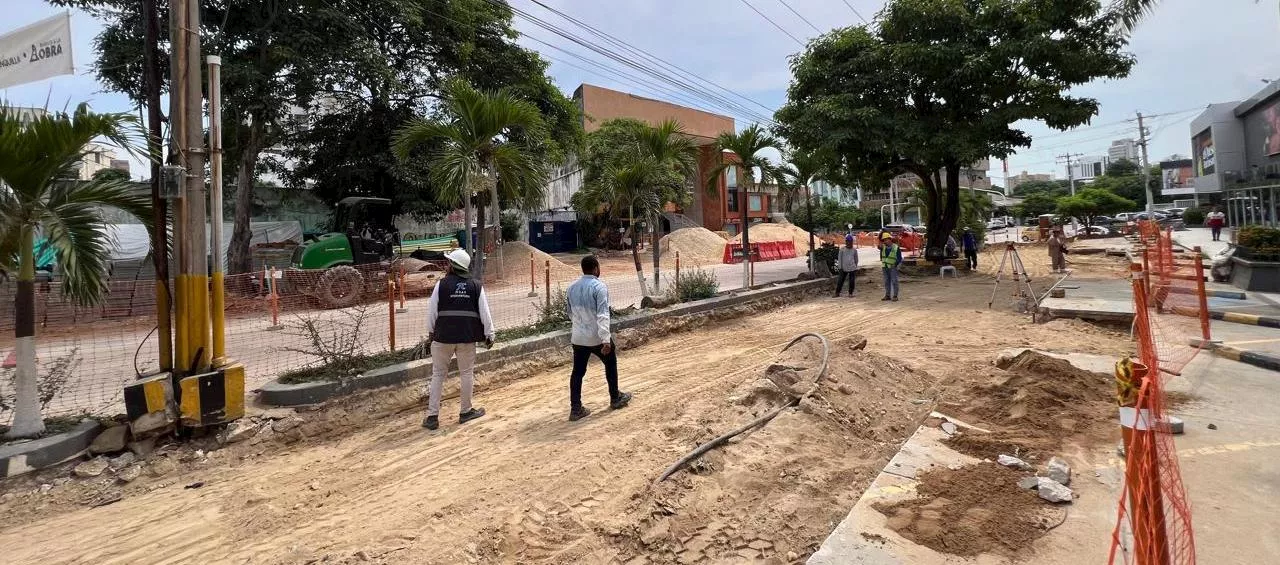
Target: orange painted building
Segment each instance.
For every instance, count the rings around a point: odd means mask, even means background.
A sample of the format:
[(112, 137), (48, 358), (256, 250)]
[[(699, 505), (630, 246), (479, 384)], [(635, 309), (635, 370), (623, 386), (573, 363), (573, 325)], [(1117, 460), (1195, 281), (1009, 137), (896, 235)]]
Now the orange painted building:
[[(714, 151), (714, 140), (722, 133), (736, 131), (733, 118), (583, 83), (573, 95), (582, 113), (584, 130), (589, 133), (598, 129), (606, 121), (619, 118), (630, 118), (656, 125), (667, 119), (677, 120), (699, 146), (697, 184), (690, 187), (692, 193), (691, 204), (682, 208), (668, 206), (669, 211), (682, 213), (700, 225), (714, 231), (723, 230), (735, 233), (740, 222), (740, 206), (748, 206), (750, 219), (767, 220), (771, 194), (761, 193), (743, 194), (735, 174), (721, 175), (715, 193), (709, 194), (705, 189), (708, 172), (719, 164), (721, 156)], [(732, 153), (727, 153), (724, 158), (737, 159)]]

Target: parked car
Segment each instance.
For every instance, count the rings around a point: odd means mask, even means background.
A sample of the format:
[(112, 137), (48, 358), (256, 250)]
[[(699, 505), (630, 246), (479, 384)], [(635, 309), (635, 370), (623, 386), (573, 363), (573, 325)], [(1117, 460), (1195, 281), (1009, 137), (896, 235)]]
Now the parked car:
[(1159, 211), (1171, 218), (1182, 218), (1186, 208), (1169, 208), (1164, 210)]
[(1135, 220), (1134, 215), (1135, 217), (1138, 213), (1119, 213), (1114, 216), (1113, 219), (1116, 222), (1127, 222)]
[(1104, 216), (1096, 216), (1091, 219), (1091, 224), (1095, 225), (1108, 226), (1112, 224), (1114, 220), (1112, 217), (1103, 215)]
[(1106, 227), (1095, 225), (1088, 227), (1088, 234), (1092, 236), (1108, 236), (1112, 233), (1110, 229)]
[(1004, 220), (998, 219), (994, 219), (986, 223), (986, 229), (990, 231), (997, 231), (1007, 229), (1008, 225)]
[(1158, 222), (1162, 222), (1171, 218), (1167, 215), (1160, 212), (1153, 212), (1150, 216), (1145, 212), (1134, 213), (1134, 214), (1130, 221), (1143, 221), (1153, 219)]
[(1020, 239), (1025, 242), (1039, 241), (1041, 238), (1041, 232), (1039, 226), (1029, 226), (1022, 229), (1020, 235)]

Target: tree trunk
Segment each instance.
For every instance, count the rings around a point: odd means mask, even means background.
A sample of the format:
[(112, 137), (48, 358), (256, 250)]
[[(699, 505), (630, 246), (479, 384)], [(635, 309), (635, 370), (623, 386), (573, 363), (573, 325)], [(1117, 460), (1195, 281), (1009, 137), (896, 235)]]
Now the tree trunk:
[(661, 213), (654, 214), (651, 233), (653, 234), (652, 249), (654, 277), (654, 282), (653, 289), (655, 293), (660, 293), (660, 250), (659, 242), (663, 233), (661, 219)]
[(812, 199), (810, 189), (807, 183), (805, 186), (807, 217), (809, 237), (809, 264), (811, 273), (815, 273), (814, 264), (815, 241), (813, 221)]
[(937, 205), (932, 206), (929, 214), (930, 218), (928, 225), (926, 258), (935, 261), (942, 259), (945, 255), (945, 247), (948, 236), (956, 227), (960, 212), (959, 201), (959, 188), (960, 168), (958, 164), (950, 163), (945, 166), (945, 185), (936, 188), (931, 199), (935, 201)]
[(20, 228), (19, 269), (16, 285), (15, 304), (15, 354), (17, 361), (15, 381), (15, 394), (14, 413), (12, 425), (5, 437), (11, 439), (35, 437), (44, 432), (44, 428), (39, 392), (35, 353), (35, 309), (34, 228), (28, 225)]
[(472, 195), (469, 186), (464, 189), (465, 194), (464, 199), (464, 237), (463, 248), (469, 255), (473, 255), (473, 233), (472, 229), (473, 217), (473, 208)]
[[(233, 233), (229, 243), (227, 271), (232, 275), (253, 272), (251, 249), (251, 232), (250, 225), (254, 190), (255, 172), (256, 165), (263, 142), (265, 123), (255, 118), (250, 125), (248, 139), (241, 149), (237, 174), (237, 188), (235, 205)], [(213, 260), (221, 260), (221, 250), (212, 250)]]
[[(752, 282), (750, 275), (751, 255), (749, 237), (749, 218), (748, 214), (749, 192), (750, 182), (744, 181), (741, 193), (740, 212), (742, 227), (743, 272), (742, 285), (744, 289), (750, 287)], [(743, 167), (739, 167), (739, 178), (746, 178), (742, 175)], [(746, 174), (753, 174), (749, 170)]]
[(629, 218), (630, 224), (628, 229), (630, 233), (631, 241), (631, 251), (638, 281), (643, 297), (649, 296), (646, 280), (643, 274), (642, 267), (638, 252), (638, 235), (637, 224), (634, 213), (634, 206), (629, 209)]
[[(491, 202), (492, 218), (492, 226), (494, 226), (500, 237), (501, 225), (501, 206), (499, 198), (498, 185), (498, 173), (495, 165), (491, 159), (488, 167), (491, 181), (489, 185)], [(499, 262), (499, 274), (502, 270), (501, 259), (501, 254), (497, 252), (497, 248), (496, 243), (497, 237), (494, 237), (494, 244), (495, 256)], [(481, 251), (486, 249), (482, 246)]]
[(477, 245), (472, 255), (469, 271), (473, 279), (483, 282), (485, 273), (485, 258), (484, 253), (486, 242), (486, 232), (487, 220), (484, 208), (480, 205), (476, 215), (476, 227), (478, 231)]

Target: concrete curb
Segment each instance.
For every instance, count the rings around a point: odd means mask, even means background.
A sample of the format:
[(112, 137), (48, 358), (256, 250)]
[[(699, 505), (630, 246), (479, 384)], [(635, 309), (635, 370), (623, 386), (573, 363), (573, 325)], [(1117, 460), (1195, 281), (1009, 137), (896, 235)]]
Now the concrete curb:
[[(314, 404), (362, 390), (391, 386), (429, 377), (431, 372), (431, 360), (425, 359), (390, 365), (344, 380), (286, 384), (274, 379), (259, 389), (259, 400), (265, 404), (275, 406), (294, 406)], [(691, 315), (737, 306), (767, 298), (822, 289), (827, 290), (831, 283), (829, 279), (821, 278), (816, 280), (774, 285), (757, 289), (733, 291), (726, 295), (681, 304), (657, 311), (640, 312), (615, 319), (612, 325), (613, 331), (641, 327), (661, 319)], [(570, 338), (570, 330), (559, 331), (520, 339), (487, 350), (479, 349), (476, 360), (478, 369), (502, 361), (507, 361), (542, 351), (568, 346)]]
[(1229, 346), (1218, 346), (1211, 349), (1213, 352), (1220, 357), (1236, 361), (1271, 371), (1280, 372), (1280, 357), (1264, 353), (1248, 350), (1244, 350)]
[(70, 431), (39, 439), (8, 446), (0, 447), (0, 478), (5, 478), (52, 466), (77, 457), (86, 451), (90, 444), (102, 428), (97, 420), (86, 419)]
[(1210, 310), (1209, 314), (1211, 319), (1240, 324), (1260, 326), (1280, 329), (1280, 318), (1240, 313)]

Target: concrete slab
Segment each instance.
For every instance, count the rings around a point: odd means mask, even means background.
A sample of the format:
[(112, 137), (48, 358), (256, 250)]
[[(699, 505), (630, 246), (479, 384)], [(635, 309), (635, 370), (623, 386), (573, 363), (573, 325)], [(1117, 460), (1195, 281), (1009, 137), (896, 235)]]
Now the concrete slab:
[(1059, 318), (1068, 318), (1129, 323), (1134, 315), (1132, 289), (1130, 281), (1120, 279), (1100, 280), (1071, 279), (1080, 288), (1073, 290), (1069, 290), (1064, 298), (1047, 298), (1041, 301), (1040, 308), (1046, 319)]

